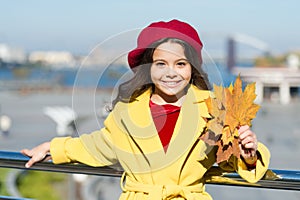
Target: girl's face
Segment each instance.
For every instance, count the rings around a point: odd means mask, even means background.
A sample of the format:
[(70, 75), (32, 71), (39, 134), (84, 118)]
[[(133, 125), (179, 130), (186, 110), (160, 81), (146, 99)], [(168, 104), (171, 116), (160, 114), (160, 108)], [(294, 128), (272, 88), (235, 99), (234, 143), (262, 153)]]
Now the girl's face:
[(153, 95), (156, 96), (158, 95), (161, 99), (159, 100), (168, 103), (172, 103), (176, 102), (185, 95), (185, 88), (189, 83), (191, 78), (192, 68), (186, 57), (184, 53), (184, 48), (180, 44), (169, 42), (160, 44), (154, 51), (153, 56), (153, 63), (150, 72), (152, 81), (155, 85), (155, 89)]

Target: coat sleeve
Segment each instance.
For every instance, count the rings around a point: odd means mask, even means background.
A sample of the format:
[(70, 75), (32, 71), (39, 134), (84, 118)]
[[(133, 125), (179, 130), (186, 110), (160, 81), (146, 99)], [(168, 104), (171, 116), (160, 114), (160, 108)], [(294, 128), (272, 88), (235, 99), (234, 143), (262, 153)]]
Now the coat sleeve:
[(257, 151), (258, 155), (258, 158), (255, 169), (248, 169), (247, 165), (246, 164), (242, 159), (238, 159), (235, 157), (231, 157), (231, 159), (227, 162), (223, 162), (218, 165), (224, 170), (227, 171), (236, 171), (242, 178), (251, 183), (255, 183), (261, 179), (265, 174), (268, 169), (270, 160), (270, 153), (266, 146), (261, 143), (258, 143), (258, 147)]
[[(111, 137), (111, 133), (108, 127), (106, 126), (98, 131), (93, 132), (89, 134), (84, 134), (79, 137), (75, 138), (67, 137), (59, 137), (55, 138), (51, 141), (50, 148), (50, 152), (52, 157), (53, 163), (57, 164), (61, 163), (78, 162), (86, 164), (92, 166), (105, 166), (112, 165), (118, 162), (114, 150)], [(109, 119), (105, 120), (105, 125), (106, 125), (111, 123)]]

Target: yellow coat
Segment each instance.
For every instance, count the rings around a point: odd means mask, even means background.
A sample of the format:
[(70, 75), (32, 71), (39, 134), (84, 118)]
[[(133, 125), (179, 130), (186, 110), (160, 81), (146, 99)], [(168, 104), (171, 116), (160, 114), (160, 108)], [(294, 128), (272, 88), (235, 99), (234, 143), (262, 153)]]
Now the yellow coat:
[[(121, 181), (123, 192), (120, 197), (121, 200), (142, 199), (156, 200), (157, 199), (175, 199), (202, 200), (211, 199), (211, 196), (205, 192), (205, 183), (204, 176), (207, 171), (215, 162), (215, 158), (216, 148), (207, 146), (199, 137), (206, 125), (205, 119), (210, 117), (206, 105), (203, 100), (210, 96), (210, 91), (198, 90), (195, 86), (191, 86), (188, 91), (181, 109), (167, 152), (165, 153), (161, 143), (150, 112), (149, 103), (151, 93), (150, 89), (137, 98), (138, 100), (128, 104), (119, 102), (104, 123), (105, 127), (99, 131), (83, 135), (78, 138), (54, 138), (51, 142), (51, 153), (54, 163), (62, 163), (76, 161), (80, 162), (93, 166), (102, 166), (111, 165), (119, 162), (125, 171), (125, 176)], [(236, 171), (245, 179), (250, 182), (257, 182), (264, 174), (268, 168), (270, 156), (268, 149), (261, 142), (258, 147), (261, 158), (257, 162), (255, 172), (249, 171), (244, 163), (241, 159), (231, 159), (229, 163), (220, 166), (227, 171)]]

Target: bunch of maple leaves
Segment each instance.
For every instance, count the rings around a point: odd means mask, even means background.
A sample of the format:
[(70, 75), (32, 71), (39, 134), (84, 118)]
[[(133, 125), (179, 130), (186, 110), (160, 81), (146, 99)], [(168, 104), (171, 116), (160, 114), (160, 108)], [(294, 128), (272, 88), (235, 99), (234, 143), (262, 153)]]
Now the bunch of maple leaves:
[(206, 130), (202, 138), (204, 141), (210, 145), (218, 145), (217, 158), (216, 162), (219, 163), (223, 161), (228, 161), (232, 155), (240, 158), (239, 140), (238, 138), (239, 136), (238, 129), (240, 126), (247, 125), (251, 126), (251, 121), (255, 118), (260, 106), (254, 103), (256, 97), (255, 90), (255, 83), (247, 84), (243, 92), (242, 85), (242, 81), (239, 75), (235, 81), (234, 85), (231, 84), (228, 88), (225, 87), (214, 85), (214, 93), (215, 97), (206, 99), (205, 102), (207, 104), (208, 110), (212, 118), (208, 121), (207, 125)]

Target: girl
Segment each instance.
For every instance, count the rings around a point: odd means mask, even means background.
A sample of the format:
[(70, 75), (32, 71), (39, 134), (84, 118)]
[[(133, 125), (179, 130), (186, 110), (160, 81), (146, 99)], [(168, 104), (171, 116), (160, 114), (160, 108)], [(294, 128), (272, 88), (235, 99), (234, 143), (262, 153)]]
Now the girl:
[[(80, 162), (93, 166), (107, 166), (119, 163), (125, 171), (121, 181), (123, 192), (120, 197), (121, 200), (130, 199), (147, 199), (151, 200), (162, 199), (206, 199), (212, 198), (205, 190), (205, 173), (215, 164), (217, 147), (210, 147), (200, 138), (206, 126), (207, 121), (211, 118), (204, 100), (210, 97), (208, 77), (201, 68), (202, 60), (201, 52), (202, 43), (195, 29), (187, 23), (176, 20), (166, 22), (154, 22), (140, 32), (137, 43), (137, 48), (128, 53), (128, 59), (129, 65), (134, 73), (133, 78), (119, 86), (118, 94), (113, 103), (112, 110), (104, 123), (105, 127), (98, 131), (75, 138), (55, 138), (50, 142), (44, 143), (30, 150), (25, 149), (20, 152), (32, 158), (25, 165), (29, 167), (43, 159), (49, 152), (54, 163)], [(219, 165), (225, 171), (236, 171), (242, 177), (250, 182), (255, 182), (262, 178), (268, 167), (270, 155), (268, 149), (262, 144), (258, 142), (256, 136), (247, 125), (239, 128), (239, 134), (241, 158), (232, 157), (228, 162), (224, 162)]]

